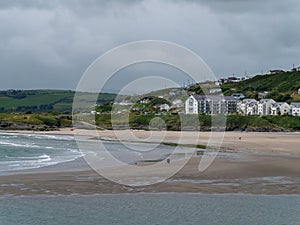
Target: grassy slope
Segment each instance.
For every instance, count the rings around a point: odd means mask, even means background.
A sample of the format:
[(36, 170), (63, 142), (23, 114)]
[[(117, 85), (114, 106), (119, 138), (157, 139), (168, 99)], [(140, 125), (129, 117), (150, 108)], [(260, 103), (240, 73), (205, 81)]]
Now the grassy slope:
[(25, 124), (36, 125), (42, 125), (53, 126), (58, 127), (71, 126), (72, 122), (70, 118), (61, 118), (58, 116), (45, 113), (43, 114), (16, 114), (0, 113), (0, 122), (12, 122)]
[[(57, 90), (28, 90), (22, 92), (26, 93), (26, 98), (18, 99), (10, 97), (0, 97), (0, 107), (4, 107), (4, 110), (15, 109), (19, 106), (32, 106), (49, 105), (53, 105), (54, 110), (63, 111), (71, 111), (73, 101), (74, 93), (73, 91)], [(110, 94), (104, 93), (99, 95), (98, 99), (100, 102), (104, 101), (113, 101), (115, 94)], [(95, 94), (89, 93), (81, 93), (80, 98), (85, 101), (91, 98)]]
[(66, 91), (37, 90), (35, 91), (24, 91), (27, 95), (28, 96), (22, 99), (17, 99), (9, 97), (1, 97), (0, 100), (0, 106), (5, 108), (6, 109), (11, 108), (15, 108), (19, 106), (30, 106), (35, 105), (40, 106), (38, 105), (52, 104), (60, 100), (65, 98), (72, 97), (74, 92)]
[[(300, 131), (300, 117), (288, 116), (262, 116), (264, 117), (256, 116), (231, 115), (226, 117), (226, 126), (228, 130), (242, 130), (254, 128), (262, 128), (261, 130), (283, 130)], [(129, 123), (132, 128), (148, 129), (149, 123), (153, 118), (158, 117), (162, 119), (165, 123), (166, 127), (170, 130), (180, 130), (184, 126), (185, 128), (190, 127), (198, 127), (197, 130), (201, 126), (200, 130), (210, 129), (211, 123), (211, 116), (207, 115), (160, 115), (158, 116), (153, 114), (149, 115), (130, 114), (129, 119)], [(109, 113), (98, 115), (96, 117), (96, 125), (104, 127), (111, 127), (111, 117)], [(113, 118), (115, 125), (123, 125), (127, 118), (123, 118), (121, 114)], [(217, 120), (218, 116), (214, 119)]]
[(222, 85), (222, 90), (225, 95), (229, 95), (235, 92), (241, 92), (249, 96), (254, 95), (258, 92), (268, 91), (269, 92), (273, 91), (277, 91), (278, 93), (283, 95), (287, 94), (292, 96), (292, 101), (300, 101), (300, 96), (296, 94), (298, 89), (300, 86), (300, 72), (286, 72), (273, 75), (258, 75), (250, 79), (237, 83), (231, 83)]
[[(276, 129), (279, 130), (288, 130), (295, 131), (300, 130), (300, 117), (286, 116), (265, 116), (261, 117), (257, 116), (250, 116), (233, 115), (226, 117), (226, 125), (228, 130), (242, 130), (254, 128), (262, 128), (261, 131), (272, 130)], [(148, 115), (130, 114), (129, 119), (130, 128), (147, 129), (151, 120), (156, 117), (160, 117), (165, 123), (168, 130), (178, 130), (182, 129), (182, 126), (191, 128), (197, 129), (201, 126), (200, 130), (208, 130), (211, 125), (211, 116), (205, 115), (158, 115)], [(35, 125), (44, 125), (58, 127), (70, 126), (72, 123), (71, 118), (61, 118), (58, 116), (46, 113), (40, 114), (16, 114), (0, 113), (0, 122), (14, 122)], [(110, 128), (112, 125), (112, 120), (114, 125), (119, 126), (123, 126), (128, 119), (127, 115), (116, 114), (111, 118), (110, 113), (105, 113), (100, 115), (96, 115), (96, 124), (101, 127)], [(86, 115), (90, 118), (92, 116)], [(157, 127), (160, 127), (159, 123)]]

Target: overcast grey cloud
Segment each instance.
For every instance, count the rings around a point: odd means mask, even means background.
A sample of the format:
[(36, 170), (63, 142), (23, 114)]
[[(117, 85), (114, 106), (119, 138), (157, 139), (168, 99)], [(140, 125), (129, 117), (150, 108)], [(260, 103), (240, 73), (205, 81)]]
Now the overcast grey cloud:
[(0, 89), (17, 88), (58, 88), (75, 89), (78, 81), (88, 65), (100, 55), (112, 48), (128, 42), (146, 39), (152, 39), (170, 41), (190, 48), (203, 58), (211, 68), (218, 78), (234, 74), (243, 76), (246, 70), (248, 75), (255, 74), (274, 68), (290, 69), (293, 63), (300, 66), (300, 32), (299, 28), (300, 22), (300, 1), (296, 0), (250, 0), (199, 0), (173, 0), (161, 1), (157, 0), (129, 1), (120, 0), (104, 1), (89, 0), (83, 1), (59, 0), (49, 1), (35, 0), (19, 1), (9, 0), (0, 2)]

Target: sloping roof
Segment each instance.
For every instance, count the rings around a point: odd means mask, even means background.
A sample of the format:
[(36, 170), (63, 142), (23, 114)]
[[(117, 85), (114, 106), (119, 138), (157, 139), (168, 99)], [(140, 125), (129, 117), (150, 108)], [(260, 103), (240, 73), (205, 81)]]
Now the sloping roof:
[(219, 95), (194, 95), (193, 97), (197, 100), (207, 100), (207, 99), (211, 100), (215, 100), (222, 99), (223, 97)]
[(224, 99), (227, 101), (237, 101), (237, 99), (235, 97), (231, 96), (224, 96)]
[(193, 95), (193, 97), (197, 100), (204, 100), (205, 99), (205, 95)]
[(237, 101), (237, 99), (231, 96), (214, 95), (193, 95), (194, 98), (199, 101), (201, 100), (202, 101), (208, 100), (213, 101), (219, 101), (223, 100), (228, 101)]
[(249, 103), (253, 102), (257, 103), (258, 102), (254, 99), (246, 99), (242, 100), (242, 103)]
[(250, 102), (249, 105), (250, 107), (258, 105), (257, 104), (257, 102)]
[(272, 101), (276, 102), (272, 99), (262, 99), (258, 102), (261, 103), (266, 103), (270, 101)]
[(224, 96), (218, 95), (207, 95), (206, 98), (207, 100), (218, 101), (223, 100), (226, 98)]
[(293, 102), (289, 105), (292, 107), (300, 108), (300, 102)]
[(233, 93), (231, 96), (235, 97), (244, 98), (245, 97), (243, 93)]
[(285, 104), (288, 104), (285, 102), (275, 102), (277, 103), (273, 103), (272, 106), (273, 107), (279, 107)]

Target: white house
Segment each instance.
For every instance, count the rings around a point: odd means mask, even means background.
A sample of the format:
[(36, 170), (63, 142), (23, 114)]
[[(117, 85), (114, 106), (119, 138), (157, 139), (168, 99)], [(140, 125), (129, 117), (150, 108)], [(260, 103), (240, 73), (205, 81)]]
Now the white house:
[(123, 106), (129, 106), (133, 105), (133, 103), (125, 101), (124, 102), (114, 103), (115, 104)]
[(270, 115), (271, 113), (271, 108), (272, 104), (273, 104), (276, 102), (272, 99), (261, 99), (258, 103), (258, 113), (256, 114), (261, 115)]
[(99, 114), (101, 113), (94, 110), (93, 110), (89, 113), (93, 115)]
[(266, 91), (258, 93), (258, 98), (261, 99), (265, 99), (269, 92)]
[(176, 108), (181, 107), (185, 106), (184, 105), (182, 101), (183, 100), (177, 99), (176, 99), (172, 101), (172, 106)]
[(161, 112), (162, 111), (168, 111), (170, 108), (171, 107), (167, 104), (163, 104), (159, 106)]
[(300, 102), (292, 102), (290, 105), (290, 113), (294, 116), (300, 116)]
[(276, 69), (274, 70), (269, 70), (267, 74), (270, 75), (278, 74), (281, 73), (286, 72), (284, 70)]
[(291, 72), (293, 72), (300, 71), (300, 67), (293, 67), (291, 70)]
[[(254, 99), (245, 99), (243, 100), (238, 102), (237, 107), (237, 112), (244, 115), (248, 115), (247, 109), (250, 104), (253, 103), (257, 104), (257, 101)], [(253, 105), (250, 106), (253, 108)], [(256, 109), (255, 112), (257, 111)]]
[(212, 94), (221, 93), (222, 92), (221, 88), (213, 88), (209, 90), (209, 93)]
[(244, 94), (240, 93), (235, 93), (231, 95), (233, 97), (237, 99), (244, 99), (245, 98)]
[(142, 104), (146, 104), (150, 103), (151, 100), (148, 98), (144, 98), (138, 102)]
[(285, 115), (289, 114), (290, 110), (290, 105), (288, 103), (282, 102), (276, 102), (271, 105), (271, 115)]
[(199, 113), (198, 100), (196, 99), (197, 95), (195, 98), (192, 94), (191, 96), (189, 96), (185, 103), (185, 110), (186, 114), (197, 114)]

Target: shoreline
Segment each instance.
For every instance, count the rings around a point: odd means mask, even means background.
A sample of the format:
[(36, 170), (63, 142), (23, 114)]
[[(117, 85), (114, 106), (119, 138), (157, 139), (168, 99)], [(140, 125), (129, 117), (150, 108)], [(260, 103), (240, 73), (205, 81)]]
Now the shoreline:
[[(0, 133), (34, 134), (43, 135), (65, 135), (81, 137), (85, 137), (89, 139), (108, 141), (151, 143), (165, 143), (171, 145), (175, 144), (189, 147), (198, 145), (203, 147), (207, 146), (211, 134), (216, 132), (208, 132), (202, 131), (198, 132), (192, 131), (168, 131), (164, 132), (163, 142), (161, 137), (162, 131), (152, 131), (152, 137), (150, 131), (140, 130), (88, 130), (64, 128), (56, 131), (36, 131), (34, 132), (30, 131), (8, 130), (0, 130)], [(300, 155), (300, 151), (299, 147), (300, 143), (300, 132), (254, 132), (226, 131), (221, 145), (219, 150), (228, 150), (260, 153), (271, 153), (269, 154), (278, 153), (285, 154)]]
[(86, 194), (88, 195), (83, 194), (79, 194), (65, 195), (66, 194), (52, 195), (43, 194), (39, 195), (38, 194), (32, 195), (8, 195), (0, 196), (0, 199), (11, 198), (32, 198), (30, 197), (37, 198), (41, 197), (43, 198), (47, 198), (68, 197), (73, 197), (71, 196), (77, 197), (106, 196), (137, 196), (158, 195), (156, 196), (163, 195), (181, 195), (210, 196), (238, 196), (253, 197), (257, 196), (268, 197), (300, 197), (300, 194), (256, 194), (246, 193), (248, 194), (242, 193), (209, 193), (211, 194), (197, 192), (199, 193), (185, 192), (138, 192), (136, 193), (106, 193)]
[[(256, 133), (226, 132), (222, 148), (217, 158), (209, 168), (201, 174), (197, 169), (202, 156), (193, 156), (182, 170), (166, 181), (149, 186), (131, 187), (115, 183), (104, 178), (91, 169), (82, 157), (72, 161), (25, 171), (21, 174), (11, 174), (1, 175), (0, 184), (0, 196), (11, 195), (17, 196), (28, 195), (80, 195), (138, 193), (186, 193), (217, 194), (288, 195), (300, 195), (300, 166), (299, 162), (300, 158), (299, 142), (300, 133)], [(97, 131), (97, 136), (106, 140), (117, 141), (121, 134), (121, 140), (134, 141), (127, 131)], [(82, 131), (66, 129), (66, 130), (28, 133), (28, 134), (47, 135), (81, 135), (85, 137), (94, 138), (93, 131)], [(169, 143), (175, 143), (181, 133), (171, 131), (165, 133), (165, 141)], [(183, 144), (188, 144), (197, 132), (183, 132)], [(133, 134), (142, 140), (149, 138), (149, 132), (133, 130)], [(198, 144), (206, 144), (209, 138), (210, 132), (206, 132), (199, 135)], [(161, 132), (154, 132), (151, 141), (155, 140), (160, 136)], [(116, 173), (122, 172), (122, 168), (113, 168)], [(152, 171), (151, 176), (159, 175), (159, 171)], [(147, 162), (140, 162), (139, 166), (146, 166)], [(6, 133), (27, 133), (10, 131)]]

